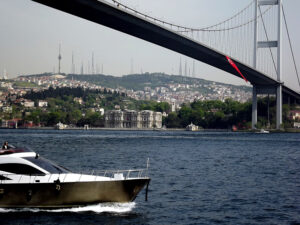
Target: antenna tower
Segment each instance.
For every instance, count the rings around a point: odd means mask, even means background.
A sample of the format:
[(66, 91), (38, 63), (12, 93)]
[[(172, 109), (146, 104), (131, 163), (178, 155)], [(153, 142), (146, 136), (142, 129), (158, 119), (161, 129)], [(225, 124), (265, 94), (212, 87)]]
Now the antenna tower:
[(61, 51), (61, 44), (59, 44), (59, 54), (58, 58), (59, 62), (58, 67), (58, 74), (62, 73), (61, 72), (61, 58), (62, 60)]

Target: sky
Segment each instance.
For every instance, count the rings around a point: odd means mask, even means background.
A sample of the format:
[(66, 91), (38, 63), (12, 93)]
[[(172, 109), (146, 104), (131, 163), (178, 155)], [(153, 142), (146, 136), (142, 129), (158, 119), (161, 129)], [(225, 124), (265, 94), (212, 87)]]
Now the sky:
[[(114, 30), (28, 0), (0, 0), (0, 78), (5, 70), (10, 78), (25, 74), (36, 74), (46, 72), (58, 72), (58, 47), (61, 43), (62, 62), (61, 60), (62, 73), (71, 73), (72, 52), (74, 56), (75, 71), (79, 74), (82, 63), (86, 73), (94, 55), (95, 68), (104, 74), (118, 76), (134, 73), (149, 72), (163, 72), (167, 74), (178, 74), (180, 58), (183, 63), (187, 62), (188, 67), (192, 68), (193, 60), (183, 55), (153, 44)], [(151, 16), (178, 24), (199, 27), (215, 24), (228, 18), (249, 4), (251, 0), (131, 0), (118, 0), (135, 9)], [(300, 30), (298, 29), (300, 18), (298, 10), (300, 6), (300, 0), (283, 0), (297, 64), (300, 64)], [(243, 80), (200, 62), (195, 63), (196, 77), (221, 82), (246, 85)], [(288, 81), (297, 88), (296, 76), (292, 65), (287, 43), (285, 39), (284, 44), (284, 76), (294, 76)]]

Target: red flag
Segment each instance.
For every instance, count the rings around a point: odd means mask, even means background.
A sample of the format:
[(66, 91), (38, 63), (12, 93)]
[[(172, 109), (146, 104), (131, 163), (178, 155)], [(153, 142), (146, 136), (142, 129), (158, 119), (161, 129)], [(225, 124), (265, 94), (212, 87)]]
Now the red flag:
[(227, 56), (226, 55), (227, 60), (230, 64), (242, 77), (247, 83), (248, 81), (247, 80), (240, 71), (234, 62)]

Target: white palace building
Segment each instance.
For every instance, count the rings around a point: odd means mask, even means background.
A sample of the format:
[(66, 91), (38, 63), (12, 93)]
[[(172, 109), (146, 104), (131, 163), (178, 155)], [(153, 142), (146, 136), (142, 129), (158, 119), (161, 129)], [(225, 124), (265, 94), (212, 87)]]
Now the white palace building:
[(106, 111), (104, 116), (105, 118), (105, 127), (108, 128), (138, 128), (142, 129), (153, 128), (162, 128), (162, 113), (160, 112), (156, 112), (148, 110), (138, 111), (140, 112), (133, 110), (127, 110), (123, 111), (119, 110), (109, 110), (111, 111)]

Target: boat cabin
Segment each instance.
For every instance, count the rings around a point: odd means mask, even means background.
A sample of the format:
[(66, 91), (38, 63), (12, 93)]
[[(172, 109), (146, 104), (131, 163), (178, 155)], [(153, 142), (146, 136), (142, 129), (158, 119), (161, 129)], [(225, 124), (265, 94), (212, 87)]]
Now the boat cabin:
[(6, 150), (0, 150), (0, 180), (5, 180), (10, 179), (5, 177), (5, 175), (10, 175), (14, 174), (18, 175), (39, 176), (43, 176), (47, 174), (55, 174), (70, 173), (70, 171), (62, 167), (57, 165), (50, 161), (41, 157), (30, 149), (28, 148), (18, 148), (10, 145), (10, 148)]

